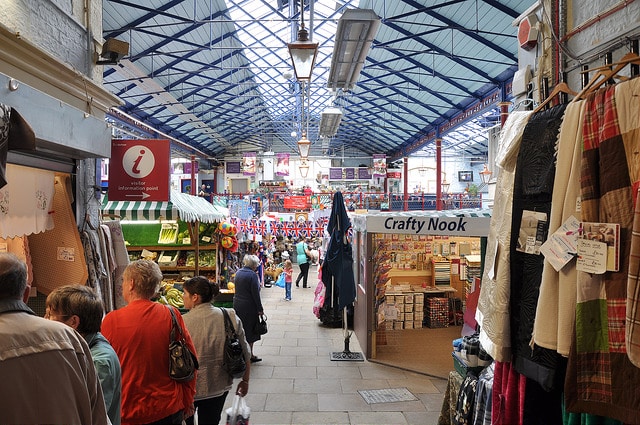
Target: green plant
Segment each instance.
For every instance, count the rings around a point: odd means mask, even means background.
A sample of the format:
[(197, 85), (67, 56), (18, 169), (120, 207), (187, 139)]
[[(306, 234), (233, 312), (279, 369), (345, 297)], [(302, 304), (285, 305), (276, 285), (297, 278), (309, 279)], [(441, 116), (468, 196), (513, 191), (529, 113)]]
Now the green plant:
[(477, 196), (478, 194), (478, 186), (475, 184), (471, 183), (467, 188), (467, 191), (470, 196)]

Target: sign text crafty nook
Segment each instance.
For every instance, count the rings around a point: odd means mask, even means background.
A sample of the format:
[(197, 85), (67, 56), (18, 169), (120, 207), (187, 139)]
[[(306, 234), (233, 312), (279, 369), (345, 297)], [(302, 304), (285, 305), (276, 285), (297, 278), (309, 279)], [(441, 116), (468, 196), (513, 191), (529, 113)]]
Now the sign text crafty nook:
[(458, 217), (442, 216), (379, 216), (375, 215), (366, 217), (366, 229), (368, 232), (424, 235), (477, 236), (477, 237), (488, 236), (491, 217), (476, 217), (462, 216)]

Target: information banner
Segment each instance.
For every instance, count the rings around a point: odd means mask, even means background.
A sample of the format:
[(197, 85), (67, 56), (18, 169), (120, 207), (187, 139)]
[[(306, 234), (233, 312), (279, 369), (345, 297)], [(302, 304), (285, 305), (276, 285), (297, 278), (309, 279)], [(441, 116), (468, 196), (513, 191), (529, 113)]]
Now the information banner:
[(243, 175), (248, 176), (254, 176), (256, 173), (256, 152), (248, 152), (243, 155), (242, 171)]
[(276, 153), (276, 175), (281, 176), (289, 176), (289, 163), (290, 157), (289, 153)]
[(108, 195), (109, 201), (170, 201), (170, 186), (169, 182), (170, 168), (170, 141), (163, 139), (112, 139)]
[(309, 197), (305, 196), (289, 196), (284, 198), (284, 208), (303, 210), (309, 210)]
[(373, 157), (374, 170), (373, 175), (375, 177), (385, 177), (387, 172), (386, 155), (384, 154), (374, 154)]

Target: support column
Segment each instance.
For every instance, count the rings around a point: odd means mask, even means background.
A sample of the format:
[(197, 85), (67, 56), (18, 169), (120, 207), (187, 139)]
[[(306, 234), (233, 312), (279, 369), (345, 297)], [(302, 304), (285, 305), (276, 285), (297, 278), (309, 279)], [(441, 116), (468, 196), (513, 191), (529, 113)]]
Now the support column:
[(509, 106), (512, 104), (509, 102), (499, 102), (498, 105), (500, 108), (500, 121), (501, 129), (505, 124), (509, 114)]
[(408, 157), (403, 157), (403, 173), (404, 177), (403, 192), (403, 209), (404, 211), (408, 211), (408, 197), (409, 199), (408, 190)]
[(197, 163), (195, 155), (191, 155), (191, 195), (197, 195), (196, 178), (195, 172)]
[(442, 189), (442, 138), (438, 137), (435, 139), (436, 151), (436, 210), (443, 210)]

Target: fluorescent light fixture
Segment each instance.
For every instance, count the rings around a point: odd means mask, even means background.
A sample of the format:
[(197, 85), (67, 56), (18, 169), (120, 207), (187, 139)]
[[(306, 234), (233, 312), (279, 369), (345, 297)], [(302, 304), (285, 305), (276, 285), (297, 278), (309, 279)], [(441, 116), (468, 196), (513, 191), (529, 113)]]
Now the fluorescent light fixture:
[(319, 127), (319, 137), (331, 137), (335, 136), (338, 130), (342, 117), (342, 111), (338, 108), (330, 107), (321, 112), (321, 117)]
[(361, 71), (381, 21), (380, 17), (372, 9), (347, 9), (339, 19), (336, 33), (335, 42), (327, 85), (330, 89), (348, 91), (353, 89)]

